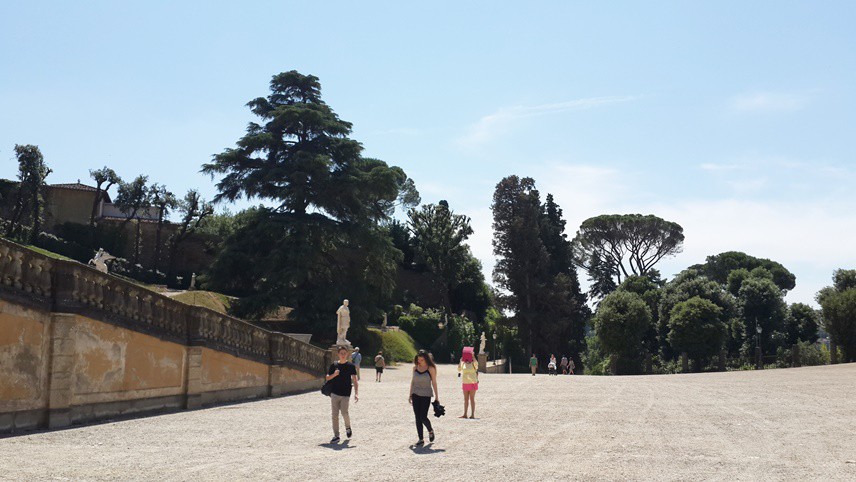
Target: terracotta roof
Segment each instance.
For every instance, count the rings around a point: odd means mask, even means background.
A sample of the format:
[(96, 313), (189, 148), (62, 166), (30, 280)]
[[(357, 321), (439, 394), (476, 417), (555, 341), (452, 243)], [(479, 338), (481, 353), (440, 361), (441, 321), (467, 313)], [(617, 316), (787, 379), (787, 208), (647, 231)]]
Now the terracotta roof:
[(51, 184), (50, 187), (54, 188), (78, 190), (95, 192), (97, 191), (96, 187), (91, 186), (87, 185), (78, 182), (76, 183), (69, 183)]
[[(49, 185), (50, 188), (73, 190), (89, 192), (98, 192), (96, 187), (83, 184), (79, 181), (76, 183), (62, 183)], [(110, 203), (111, 199), (109, 193), (105, 191), (102, 191), (102, 198), (105, 202)]]

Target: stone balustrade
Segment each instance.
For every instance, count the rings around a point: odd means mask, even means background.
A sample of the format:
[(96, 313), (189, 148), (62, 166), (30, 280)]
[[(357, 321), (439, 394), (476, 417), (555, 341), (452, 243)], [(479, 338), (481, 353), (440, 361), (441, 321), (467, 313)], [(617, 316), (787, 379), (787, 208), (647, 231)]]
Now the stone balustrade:
[(192, 346), (205, 346), (256, 361), (305, 369), (321, 375), (326, 367), (326, 350), (277, 333), (268, 331), (243, 320), (222, 314), (206, 308), (190, 306), (118, 277), (103, 273), (77, 262), (54, 259), (7, 240), (0, 238), (0, 288), (5, 296), (56, 312), (77, 313), (170, 341)]

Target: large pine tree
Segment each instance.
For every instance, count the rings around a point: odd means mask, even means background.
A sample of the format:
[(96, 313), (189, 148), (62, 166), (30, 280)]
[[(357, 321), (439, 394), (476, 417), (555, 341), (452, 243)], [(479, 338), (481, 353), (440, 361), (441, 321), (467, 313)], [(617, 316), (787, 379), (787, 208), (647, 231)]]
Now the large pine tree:
[(570, 354), (580, 363), (578, 353), (583, 350), (585, 324), (590, 314), (585, 296), (581, 293), (571, 254), (571, 247), (564, 232), (565, 224), (561, 209), (549, 194), (543, 206), (533, 179), (508, 176), (496, 186), (492, 208), (494, 216), (494, 251), (498, 258), (494, 273), (494, 280), (505, 293), (504, 299), (506, 307), (514, 311), (521, 340), (529, 353), (536, 353), (540, 356)]
[(358, 324), (378, 314), (379, 301), (391, 291), (395, 264), (401, 255), (377, 225), (389, 218), (401, 196), (412, 195), (415, 191), (403, 170), (378, 160), (362, 157), (360, 143), (350, 138), (351, 124), (340, 119), (321, 98), (321, 87), (317, 77), (291, 71), (275, 75), (270, 84), (271, 94), (251, 101), (247, 105), (262, 121), (251, 122), (237, 146), (214, 156), (213, 161), (203, 166), (203, 172), (219, 176), (217, 201), (231, 201), (242, 198), (264, 200), (270, 207), (262, 207), (227, 241), (223, 251), (212, 267), (209, 280), (216, 286), (245, 296), (235, 309), (238, 315), (257, 316), (278, 305), (293, 307), (295, 317), (322, 332), (335, 323), (334, 310), (344, 297), (352, 299), (352, 319)]

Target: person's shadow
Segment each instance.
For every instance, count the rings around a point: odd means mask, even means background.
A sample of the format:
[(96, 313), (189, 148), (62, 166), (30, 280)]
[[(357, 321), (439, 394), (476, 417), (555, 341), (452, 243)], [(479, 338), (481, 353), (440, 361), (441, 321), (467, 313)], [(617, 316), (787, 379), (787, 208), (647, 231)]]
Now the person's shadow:
[(355, 448), (355, 446), (350, 445), (350, 440), (346, 440), (341, 443), (322, 443), (317, 446), (327, 448), (329, 449), (339, 451), (347, 449)]
[(422, 446), (411, 445), (410, 448), (415, 454), (425, 454), (442, 453), (446, 451), (445, 449), (437, 449), (433, 448), (433, 443), (429, 443), (429, 444)]

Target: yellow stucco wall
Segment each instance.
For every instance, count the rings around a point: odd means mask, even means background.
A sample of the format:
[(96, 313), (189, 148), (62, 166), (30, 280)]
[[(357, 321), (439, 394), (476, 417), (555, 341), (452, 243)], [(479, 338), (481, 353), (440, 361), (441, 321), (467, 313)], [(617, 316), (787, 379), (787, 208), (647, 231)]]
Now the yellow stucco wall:
[(95, 196), (95, 192), (69, 189), (55, 188), (50, 188), (47, 203), (45, 215), (45, 227), (49, 229), (56, 224), (67, 222), (73, 222), (81, 224), (88, 224)]
[(268, 383), (269, 365), (236, 357), (219, 351), (203, 348), (201, 364), (201, 383), (203, 391), (211, 391), (266, 386)]
[(136, 332), (83, 317), (77, 315), (73, 332), (75, 351), (75, 362), (72, 384), (73, 390), (72, 405), (184, 394), (186, 347)]
[(49, 339), (50, 319), (49, 314), (14, 305), (0, 300), (0, 413), (45, 408), (47, 403), (48, 361), (47, 355)]

